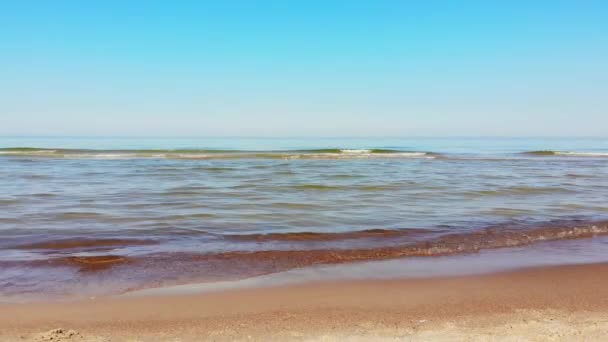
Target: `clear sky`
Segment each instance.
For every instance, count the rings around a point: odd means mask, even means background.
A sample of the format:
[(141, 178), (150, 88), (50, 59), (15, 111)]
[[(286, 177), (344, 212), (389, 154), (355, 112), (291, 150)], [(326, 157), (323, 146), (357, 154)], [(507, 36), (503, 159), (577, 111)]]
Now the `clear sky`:
[(0, 135), (70, 135), (223, 136), (433, 136), (608, 135), (608, 1), (310, 1), (40, 1), (0, 0)]

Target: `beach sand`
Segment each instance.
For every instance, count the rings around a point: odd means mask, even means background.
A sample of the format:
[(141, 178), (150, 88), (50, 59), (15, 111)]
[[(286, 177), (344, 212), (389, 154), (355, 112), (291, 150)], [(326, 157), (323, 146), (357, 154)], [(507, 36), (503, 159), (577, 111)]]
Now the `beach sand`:
[(234, 290), (199, 294), (120, 297), (92, 299), (85, 301), (53, 303), (1, 304), (0, 309), (0, 341), (281, 341), (292, 340), (349, 341), (438, 340), (443, 341), (466, 340), (502, 340), (509, 341), (532, 340), (597, 341), (608, 340), (608, 264), (585, 265), (532, 268), (493, 274), (417, 279), (352, 281), (342, 281)]

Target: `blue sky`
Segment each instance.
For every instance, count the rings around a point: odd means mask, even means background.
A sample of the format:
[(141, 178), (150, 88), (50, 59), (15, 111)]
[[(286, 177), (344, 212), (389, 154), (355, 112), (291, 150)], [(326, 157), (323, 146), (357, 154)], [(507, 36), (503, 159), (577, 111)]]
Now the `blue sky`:
[(0, 1), (0, 135), (273, 136), (481, 136), (608, 135), (608, 1), (193, 1)]

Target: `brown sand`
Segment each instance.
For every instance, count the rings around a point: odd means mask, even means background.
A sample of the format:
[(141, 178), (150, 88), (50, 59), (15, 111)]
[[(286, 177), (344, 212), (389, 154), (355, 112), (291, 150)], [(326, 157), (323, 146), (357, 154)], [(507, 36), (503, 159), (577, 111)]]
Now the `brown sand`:
[(81, 302), (62, 303), (0, 304), (0, 341), (161, 341), (304, 340), (338, 341), (399, 340), (608, 340), (608, 264), (589, 265), (537, 268), (495, 274), (422, 279), (374, 281), (349, 281), (239, 290), (193, 295), (95, 299)]

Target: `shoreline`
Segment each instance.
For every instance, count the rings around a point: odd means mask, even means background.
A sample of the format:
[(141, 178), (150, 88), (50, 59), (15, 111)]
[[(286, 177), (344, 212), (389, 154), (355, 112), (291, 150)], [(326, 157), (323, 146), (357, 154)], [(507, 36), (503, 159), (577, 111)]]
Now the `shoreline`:
[(578, 265), (538, 267), (489, 274), (388, 280), (344, 280), (257, 288), (237, 289), (196, 294), (101, 298), (64, 303), (0, 304), (0, 341), (40, 340), (42, 332), (57, 328), (77, 330), (78, 334), (64, 340), (105, 341), (141, 340), (146, 341), (178, 340), (182, 341), (211, 340), (353, 340), (406, 338), (428, 340), (443, 338), (502, 339), (517, 337), (524, 339), (553, 337), (600, 339), (608, 328), (608, 263)]
[[(100, 238), (60, 239), (31, 242), (7, 248), (11, 256), (25, 254), (26, 260), (0, 260), (0, 268), (7, 270), (0, 286), (0, 301), (18, 302), (41, 300), (51, 296), (58, 299), (74, 297), (86, 298), (113, 295), (148, 289), (206, 283), (210, 287), (233, 286), (235, 282), (246, 283), (276, 279), (293, 283), (292, 279), (315, 280), (333, 280), (341, 278), (388, 278), (441, 276), (499, 271), (524, 267), (601, 262), (608, 262), (608, 221), (579, 221), (556, 221), (529, 226), (489, 226), (480, 230), (450, 233), (446, 231), (414, 229), (392, 230), (380, 229), (341, 233), (296, 233), (240, 235), (239, 239), (254, 240), (242, 250), (205, 252), (204, 245), (196, 245), (197, 251), (163, 252), (150, 252), (164, 247), (158, 241)], [(139, 255), (129, 255), (124, 248), (140, 248)], [(336, 240), (339, 248), (326, 244)], [(275, 246), (276, 240), (289, 244)], [(475, 262), (473, 268), (467, 262)], [(268, 246), (266, 240), (272, 241)]]
[[(128, 288), (123, 281), (128, 268), (119, 273), (108, 270), (80, 272), (73, 277), (64, 279), (70, 281), (71, 288), (60, 294), (52, 293), (47, 286), (47, 291), (0, 296), (0, 304), (48, 302), (69, 302), (93, 298), (155, 296), (197, 294), (220, 291), (296, 285), (325, 282), (433, 278), (490, 274), (536, 267), (560, 266), (601, 263), (608, 262), (608, 235), (591, 237), (538, 242), (531, 245), (504, 248), (484, 249), (474, 253), (389, 259), (314, 265), (301, 267), (259, 275), (213, 280), (204, 279), (196, 280), (185, 278), (178, 282), (168, 281), (163, 274), (148, 268), (147, 278), (155, 284), (151, 286), (134, 287)], [(179, 269), (182, 271), (187, 273), (187, 269)], [(55, 278), (61, 274), (54, 273)], [(114, 290), (123, 287), (122, 291)]]

